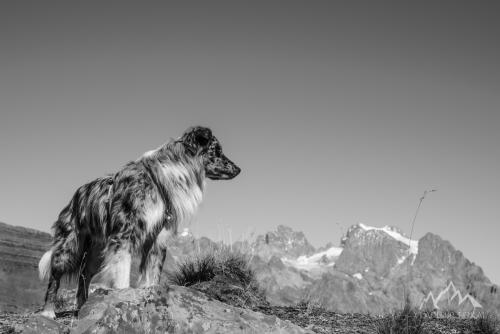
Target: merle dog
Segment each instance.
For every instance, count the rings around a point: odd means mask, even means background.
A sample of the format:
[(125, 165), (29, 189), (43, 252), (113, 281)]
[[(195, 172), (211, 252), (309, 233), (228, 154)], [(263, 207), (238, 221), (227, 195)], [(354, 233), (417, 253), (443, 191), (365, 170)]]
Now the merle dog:
[(80, 187), (75, 193), (69, 204), (62, 210), (57, 221), (53, 224), (54, 238), (53, 245), (49, 251), (44, 254), (39, 264), (40, 277), (49, 281), (42, 315), (55, 318), (54, 305), (61, 278), (65, 275), (78, 278), (77, 307), (80, 308), (87, 298), (91, 279), (97, 274), (112, 287), (120, 289), (130, 287), (131, 256), (137, 253), (141, 255), (139, 286), (149, 286), (158, 284), (166, 254), (166, 240), (170, 234), (176, 234), (178, 225), (189, 220), (194, 214), (201, 201), (206, 178), (214, 180), (229, 180), (240, 174), (240, 169), (223, 154), (220, 143), (207, 127), (194, 127), (187, 130), (179, 139), (171, 141), (127, 164), (115, 174), (97, 179)]

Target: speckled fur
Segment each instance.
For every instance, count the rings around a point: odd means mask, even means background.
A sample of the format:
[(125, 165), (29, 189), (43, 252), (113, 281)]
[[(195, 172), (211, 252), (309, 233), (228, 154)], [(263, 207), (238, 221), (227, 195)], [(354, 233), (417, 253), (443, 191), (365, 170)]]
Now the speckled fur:
[[(58, 219), (53, 225), (54, 235), (53, 247), (42, 257), (39, 267), (41, 277), (49, 279), (43, 314), (49, 317), (55, 317), (53, 307), (61, 277), (67, 275), (78, 276), (77, 306), (80, 307), (87, 299), (89, 285), (92, 278), (97, 273), (114, 288), (124, 288), (129, 287), (130, 259), (133, 254), (140, 254), (142, 258), (140, 267), (141, 277), (140, 286), (148, 286), (158, 284), (166, 253), (165, 234), (176, 234), (178, 225), (191, 219), (201, 201), (206, 179), (230, 179), (239, 174), (240, 169), (225, 156), (218, 141), (208, 128), (194, 127), (187, 130), (181, 138), (171, 141), (155, 150), (146, 153), (138, 159), (127, 164), (115, 174), (97, 179), (78, 188), (70, 202), (61, 212)], [(158, 240), (161, 230), (165, 231)]]

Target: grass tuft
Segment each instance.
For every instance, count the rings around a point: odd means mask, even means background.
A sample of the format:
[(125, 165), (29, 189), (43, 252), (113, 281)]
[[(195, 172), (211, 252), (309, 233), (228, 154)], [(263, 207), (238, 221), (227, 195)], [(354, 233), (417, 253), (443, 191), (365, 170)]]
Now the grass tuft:
[(176, 285), (185, 286), (190, 286), (200, 282), (208, 281), (212, 280), (215, 276), (215, 272), (216, 262), (214, 258), (211, 254), (209, 254), (202, 257), (187, 260), (179, 265), (177, 271), (170, 275), (170, 281)]
[(469, 328), (467, 334), (499, 334), (499, 321), (496, 315), (489, 313), (481, 313), (478, 317), (473, 319)]
[(411, 305), (407, 302), (405, 306), (402, 310), (396, 311), (392, 314), (390, 314), (381, 320), (377, 325), (377, 334), (427, 334), (427, 332), (424, 328), (425, 317), (423, 313), (411, 307)]
[(175, 272), (169, 276), (170, 283), (183, 286), (191, 286), (198, 283), (210, 281), (216, 276), (222, 276), (230, 280), (238, 282), (242, 286), (250, 286), (255, 280), (255, 276), (249, 266), (249, 261), (247, 256), (239, 252), (233, 251), (224, 245), (219, 248), (208, 252), (204, 254), (198, 254), (189, 258), (180, 264)]

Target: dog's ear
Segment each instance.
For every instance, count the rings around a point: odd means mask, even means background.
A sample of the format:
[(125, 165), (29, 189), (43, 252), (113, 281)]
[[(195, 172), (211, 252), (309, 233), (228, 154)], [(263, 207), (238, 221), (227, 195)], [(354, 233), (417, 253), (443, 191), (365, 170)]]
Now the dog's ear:
[(183, 142), (185, 146), (191, 153), (196, 154), (200, 148), (206, 148), (210, 142), (212, 138), (212, 132), (209, 128), (203, 127), (194, 127), (187, 130), (183, 136)]

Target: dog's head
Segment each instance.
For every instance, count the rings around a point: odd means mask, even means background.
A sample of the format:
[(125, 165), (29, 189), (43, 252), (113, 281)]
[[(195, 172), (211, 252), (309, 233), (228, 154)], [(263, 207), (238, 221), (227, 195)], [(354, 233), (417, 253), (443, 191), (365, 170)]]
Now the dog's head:
[(201, 156), (205, 169), (205, 175), (212, 180), (228, 180), (234, 178), (240, 173), (241, 169), (223, 154), (222, 148), (220, 143), (209, 128), (197, 126), (199, 127), (192, 127), (185, 132), (181, 139), (186, 149), (190, 154)]

